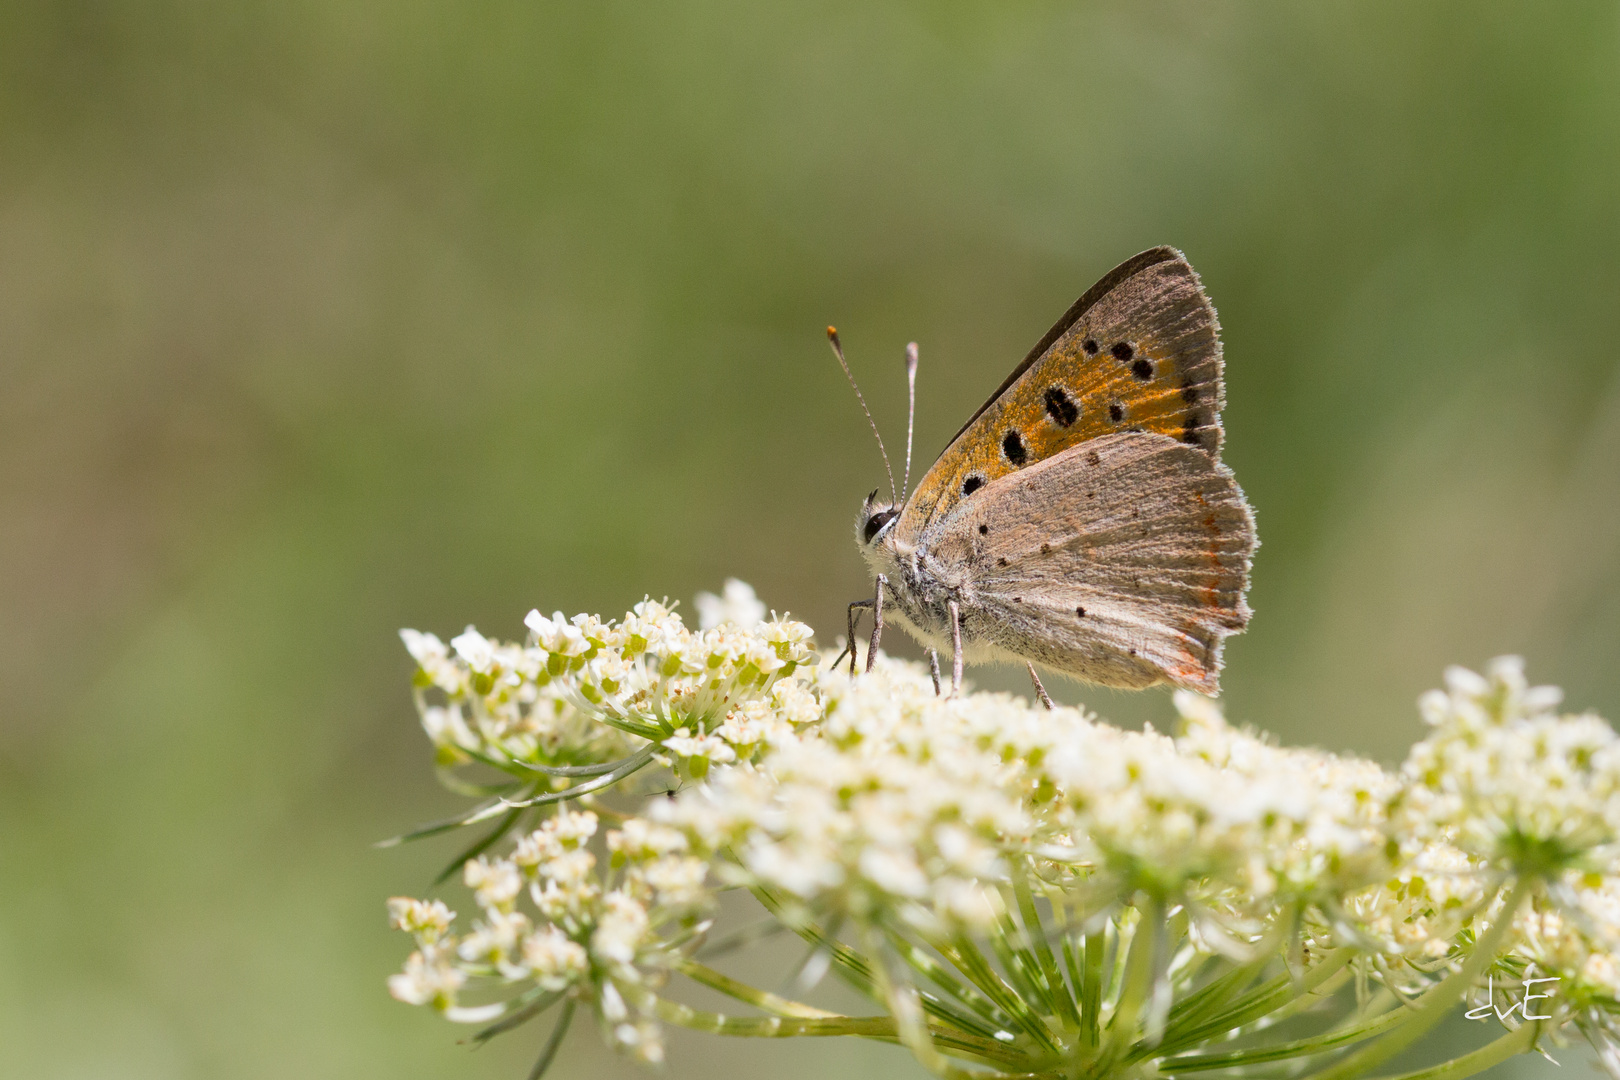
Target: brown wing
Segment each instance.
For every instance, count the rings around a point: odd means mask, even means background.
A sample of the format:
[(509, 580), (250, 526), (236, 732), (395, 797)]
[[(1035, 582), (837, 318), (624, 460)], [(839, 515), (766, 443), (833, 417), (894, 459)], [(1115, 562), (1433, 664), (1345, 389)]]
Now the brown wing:
[(1044, 337), (945, 449), (908, 500), (899, 529), (913, 535), (978, 489), (1004, 475), (1037, 464), (1079, 443), (1122, 431), (1148, 431), (1170, 436), (1218, 461), (1222, 437), (1218, 414), (1224, 400), (1221, 351), (1216, 315), (1194, 271), (1180, 252), (1163, 246), (1143, 253), (1115, 268), (1082, 296)]
[(1217, 692), (1223, 638), (1245, 628), (1250, 614), (1244, 598), (1256, 541), (1252, 513), (1229, 470), (1198, 449), (1156, 433), (1125, 433), (1105, 436), (992, 482), (922, 534), (930, 559), (968, 567), (962, 581), (969, 639), (1098, 684), (1136, 688), (1164, 681), (1209, 693)]

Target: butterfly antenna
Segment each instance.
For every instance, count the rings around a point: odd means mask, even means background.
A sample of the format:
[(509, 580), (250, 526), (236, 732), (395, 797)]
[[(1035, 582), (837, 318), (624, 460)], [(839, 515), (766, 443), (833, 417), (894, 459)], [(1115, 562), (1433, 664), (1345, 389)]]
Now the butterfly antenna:
[(898, 503), (898, 496), (895, 490), (892, 468), (876, 424), (845, 358), (836, 328), (829, 326), (827, 330), (828, 338), (835, 355), (859, 401), (879, 446), (891, 487), (891, 495), (894, 502)]
[(908, 413), (907, 436), (904, 478), (901, 488), (909, 493), (909, 473), (911, 465), (915, 408), (915, 386), (918, 363), (918, 347), (916, 342), (910, 342), (906, 348), (906, 369), (908, 384)]

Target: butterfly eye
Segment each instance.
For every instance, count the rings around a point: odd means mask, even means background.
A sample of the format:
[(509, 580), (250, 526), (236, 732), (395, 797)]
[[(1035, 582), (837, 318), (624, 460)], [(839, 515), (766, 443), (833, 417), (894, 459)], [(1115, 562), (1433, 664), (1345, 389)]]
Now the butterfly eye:
[(883, 510), (875, 513), (867, 520), (863, 531), (865, 543), (870, 543), (883, 526), (896, 516), (897, 512), (893, 510)]

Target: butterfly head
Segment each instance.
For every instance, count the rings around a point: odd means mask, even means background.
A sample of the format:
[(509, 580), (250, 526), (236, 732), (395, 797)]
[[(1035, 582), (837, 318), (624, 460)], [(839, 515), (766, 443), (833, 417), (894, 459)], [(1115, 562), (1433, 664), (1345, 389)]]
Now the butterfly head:
[(866, 499), (856, 519), (855, 526), (857, 541), (863, 549), (869, 547), (892, 528), (894, 521), (899, 517), (900, 508), (891, 502), (878, 502), (878, 493), (875, 489)]

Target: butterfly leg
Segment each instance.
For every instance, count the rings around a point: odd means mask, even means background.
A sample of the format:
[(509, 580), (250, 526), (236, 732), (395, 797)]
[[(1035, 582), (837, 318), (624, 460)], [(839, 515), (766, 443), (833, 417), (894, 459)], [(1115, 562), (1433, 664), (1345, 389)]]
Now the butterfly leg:
[(845, 653), (850, 655), (850, 674), (854, 676), (856, 667), (856, 632), (859, 611), (874, 606), (874, 600), (861, 600), (853, 602), (848, 605), (848, 619), (847, 642), (844, 652), (839, 654), (832, 666), (835, 670)]
[(868, 673), (872, 670), (883, 629), (883, 604), (884, 588), (887, 583), (885, 575), (878, 574), (876, 578), (876, 587), (874, 600), (872, 604), (874, 615), (874, 624), (870, 639), (865, 668)]
[(961, 621), (960, 608), (955, 600), (950, 600), (948, 604), (950, 619), (953, 650), (952, 675), (952, 696), (959, 694), (963, 673), (963, 655), (961, 637)]
[(1054, 705), (1041, 682), (1032, 664), (1026, 661), (1026, 666), (1040, 700), (1048, 710), (1054, 710)]
[(937, 650), (929, 649), (928, 654), (930, 673), (937, 698), (941, 692), (940, 671)]

